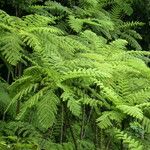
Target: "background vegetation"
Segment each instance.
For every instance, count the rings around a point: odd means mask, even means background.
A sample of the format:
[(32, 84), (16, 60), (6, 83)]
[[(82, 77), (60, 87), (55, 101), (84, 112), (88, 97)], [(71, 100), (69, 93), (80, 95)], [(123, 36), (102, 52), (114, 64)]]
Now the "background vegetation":
[(68, 0), (64, 1), (60, 0), (53, 1), (35, 0), (12, 0), (14, 1), (1, 0), (0, 3), (1, 8), (0, 13), (0, 115), (0, 149), (5, 150), (128, 150), (149, 150), (150, 134), (150, 87), (149, 50), (150, 46), (149, 27), (149, 0)]

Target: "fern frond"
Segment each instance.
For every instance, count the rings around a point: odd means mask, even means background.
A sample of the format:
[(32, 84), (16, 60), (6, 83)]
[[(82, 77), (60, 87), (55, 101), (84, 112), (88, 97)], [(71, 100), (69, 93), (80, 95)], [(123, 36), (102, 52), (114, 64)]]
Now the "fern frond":
[(96, 69), (90, 69), (92, 68), (88, 69), (80, 69), (67, 72), (65, 74), (63, 77), (63, 80), (65, 80), (73, 78), (84, 77), (89, 77), (87, 76), (91, 77), (89, 76), (94, 77), (99, 77), (106, 78), (104, 77), (108, 78), (112, 75), (110, 73), (100, 72), (100, 71)]
[(93, 1), (87, 0), (80, 0), (80, 7), (86, 9), (93, 8), (97, 7), (98, 3), (98, 1), (96, 0), (91, 0)]
[(43, 33), (43, 32), (48, 33), (59, 35), (63, 35), (64, 34), (63, 31), (62, 31), (59, 29), (55, 27), (51, 26), (47, 27), (29, 27), (28, 30), (29, 32), (33, 32), (34, 34), (34, 32)]
[(37, 121), (39, 125), (40, 126), (45, 129), (47, 129), (52, 126), (55, 120), (55, 118), (57, 111), (57, 105), (59, 102), (58, 97), (51, 91), (47, 91), (47, 93), (45, 94), (37, 105), (37, 117), (38, 115)]
[(141, 105), (138, 103), (142, 103), (140, 102), (145, 103), (149, 100), (150, 96), (150, 94), (149, 90), (144, 89), (146, 90), (141, 89), (143, 90), (138, 90), (140, 91), (127, 95), (129, 96), (124, 97), (127, 101), (133, 104), (137, 104)]
[(54, 22), (55, 18), (53, 17), (48, 17), (40, 15), (34, 14), (32, 15), (28, 15), (22, 18), (25, 24), (26, 24), (31, 27), (43, 27), (48, 25), (49, 24), (55, 23)]
[(19, 33), (24, 43), (25, 43), (30, 47), (34, 49), (36, 51), (41, 51), (42, 47), (41, 49), (41, 44), (37, 36), (31, 33), (27, 32), (26, 32), (22, 30), (23, 31), (19, 31), (21, 32)]
[(46, 90), (47, 92), (48, 88), (49, 87), (45, 87), (38, 92), (29, 98), (24, 104), (21, 109), (19, 115), (18, 113), (17, 119), (20, 120), (25, 114), (28, 108), (30, 108), (38, 103), (38, 101), (42, 96), (43, 98), (43, 96)]
[(119, 129), (115, 129), (117, 128), (113, 129), (113, 131), (115, 135), (116, 138), (124, 141), (122, 142), (126, 145), (127, 143), (129, 150), (143, 150), (143, 145), (140, 145), (142, 144), (138, 142), (140, 141), (137, 141), (126, 133), (125, 133)]
[(101, 129), (105, 129), (113, 126), (112, 120), (113, 121), (117, 121), (115, 122), (121, 123), (121, 121), (122, 121), (124, 116), (118, 112), (116, 111), (107, 111), (103, 112), (101, 116), (96, 120), (98, 125)]
[(58, 14), (59, 12), (59, 14), (66, 13), (70, 14), (71, 12), (68, 7), (66, 7), (62, 5), (60, 5), (62, 4), (55, 1), (54, 2), (52, 1), (47, 1), (45, 4), (48, 9), (53, 13), (56, 14), (54, 13)]
[(11, 33), (7, 33), (0, 39), (1, 45), (0, 52), (4, 57), (6, 60), (7, 61), (12, 65), (16, 65), (19, 61), (22, 61), (22, 56), (23, 48), (20, 46), (23, 45), (22, 41), (20, 39), (17, 35), (13, 34), (13, 36)]
[(69, 98), (68, 103), (67, 101), (67, 106), (72, 113), (74, 115), (78, 117), (80, 116), (81, 112), (81, 106), (80, 102), (72, 98)]
[(126, 34), (127, 32), (128, 34), (136, 39), (142, 39), (142, 36), (134, 30), (126, 30)]
[(84, 104), (87, 105), (92, 106), (90, 107), (95, 107), (99, 105), (102, 106), (104, 104), (102, 102), (98, 100), (93, 98), (87, 98), (89, 97), (85, 98), (87, 97), (80, 99), (79, 101)]
[(144, 119), (143, 118), (143, 114), (142, 110), (134, 106), (120, 105), (119, 105), (116, 107), (124, 113), (136, 118), (140, 120)]
[(134, 39), (131, 35), (124, 33), (121, 34), (121, 38), (122, 38), (128, 41), (129, 44), (137, 50), (142, 50), (141, 46), (139, 44), (135, 39), (135, 37)]
[(117, 26), (121, 29), (126, 29), (135, 27), (142, 26), (145, 24), (142, 22), (134, 21), (136, 22), (131, 21), (133, 22), (123, 22), (121, 25)]
[(150, 133), (150, 119), (145, 116), (144, 115), (142, 122), (142, 126), (143, 126), (145, 131), (147, 132), (145, 133)]

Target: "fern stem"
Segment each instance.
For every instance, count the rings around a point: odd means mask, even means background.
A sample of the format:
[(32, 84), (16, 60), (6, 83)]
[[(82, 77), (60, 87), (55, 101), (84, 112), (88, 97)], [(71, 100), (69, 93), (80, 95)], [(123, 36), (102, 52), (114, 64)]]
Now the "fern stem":
[(72, 127), (70, 123), (70, 121), (67, 111), (65, 109), (66, 115), (66, 116), (69, 128), (73, 141), (74, 142), (75, 150), (79, 150), (78, 147), (77, 142), (74, 135)]
[(106, 146), (106, 150), (109, 150), (110, 145), (111, 141), (111, 139), (109, 139), (107, 145)]
[[(120, 145), (120, 149), (123, 150), (124, 148), (123, 144), (123, 140), (121, 138)], [(121, 129), (123, 132), (124, 128), (124, 121), (122, 121), (121, 125)]]
[(98, 147), (98, 129), (96, 123), (95, 124), (95, 143), (97, 149)]
[(10, 71), (8, 71), (7, 77), (7, 81), (9, 84), (10, 80)]
[[(20, 62), (16, 67), (16, 75), (19, 77), (21, 77), (22, 69), (22, 64)], [(20, 110), (20, 100), (17, 101), (16, 110), (16, 115), (19, 114)]]
[(85, 106), (83, 106), (82, 113), (82, 121), (80, 133), (80, 140), (82, 140), (84, 135), (84, 131), (85, 121)]
[(86, 125), (88, 125), (89, 121), (90, 123), (91, 115), (92, 117), (93, 108), (91, 108), (89, 114), (89, 115), (87, 119)]
[(64, 124), (64, 107), (62, 102), (61, 109), (61, 129), (60, 142), (62, 145), (63, 141), (63, 133), (64, 129), (63, 131), (64, 126), (63, 122)]
[[(73, 130), (71, 126), (70, 123), (69, 123), (70, 132), (73, 139), (74, 145), (75, 145), (75, 150), (78, 150), (77, 142), (74, 135)], [(69, 122), (69, 121), (68, 121)]]

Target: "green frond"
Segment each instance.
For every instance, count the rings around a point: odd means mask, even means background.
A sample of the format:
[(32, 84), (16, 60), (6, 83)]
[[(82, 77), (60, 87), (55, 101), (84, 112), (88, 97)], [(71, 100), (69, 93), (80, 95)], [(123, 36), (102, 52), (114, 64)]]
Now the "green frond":
[[(5, 110), (11, 101), (11, 98), (9, 94), (7, 89), (8, 87), (8, 85), (7, 84), (0, 81), (0, 114), (2, 115)], [(13, 114), (14, 113), (12, 107), (8, 112), (9, 114)]]
[(145, 116), (144, 115), (142, 122), (142, 126), (143, 126), (145, 131), (147, 132), (145, 133), (150, 133), (150, 119)]
[(126, 45), (129, 43), (125, 40), (123, 39), (118, 39), (116, 40), (111, 42), (110, 45), (114, 48), (122, 49), (126, 49)]
[(67, 103), (67, 106), (72, 113), (74, 115), (78, 117), (80, 116), (81, 112), (81, 106), (80, 102), (76, 100), (71, 97), (70, 97)]
[(115, 128), (114, 130), (113, 128), (113, 133), (114, 133), (116, 138), (122, 140), (123, 140), (124, 145), (127, 145), (129, 150), (143, 150), (143, 145), (140, 145), (142, 144), (138, 141), (137, 141), (126, 133), (122, 131), (119, 129)]
[[(21, 87), (23, 88), (17, 93), (16, 94), (12, 99), (8, 106), (7, 107), (4, 113), (5, 114), (13, 104), (17, 102), (17, 101), (22, 99), (23, 97), (24, 96), (31, 92), (31, 91), (36, 89), (38, 86), (38, 84), (33, 84), (29, 83), (31, 84), (25, 84), (24, 87), (26, 88)], [(15, 89), (15, 86), (14, 87)]]
[(43, 27), (48, 25), (51, 24), (56, 23), (53, 21), (57, 18), (53, 17), (48, 17), (40, 15), (34, 14), (32, 15), (28, 15), (23, 17), (22, 19), (27, 26), (36, 27)]
[(103, 112), (101, 116), (96, 120), (98, 125), (101, 129), (105, 129), (109, 128), (113, 126), (113, 121), (116, 121), (117, 123), (121, 123), (121, 122), (123, 119), (124, 115), (123, 115), (116, 111), (107, 111)]
[(6, 33), (5, 35), (1, 37), (0, 42), (0, 52), (3, 57), (4, 55), (4, 57), (8, 63), (9, 62), (11, 65), (15, 65), (20, 61), (22, 61), (22, 54), (23, 50), (22, 46), (23, 44), (20, 38), (14, 33), (13, 35), (10, 33)]
[(127, 101), (133, 104), (139, 104), (139, 106), (141, 102), (144, 103), (145, 103), (149, 100), (150, 96), (149, 88), (148, 90), (144, 89), (146, 90), (141, 89), (143, 90), (139, 90), (137, 93), (137, 91), (134, 93), (132, 93), (124, 97)]
[(93, 6), (93, 8), (97, 7), (98, 4), (98, 0), (80, 0), (80, 7), (84, 8), (85, 9), (92, 8)]
[(142, 36), (134, 30), (126, 30), (126, 34), (127, 32), (128, 34), (136, 39), (142, 39)]
[(74, 31), (79, 32), (81, 31), (84, 23), (83, 20), (76, 18), (73, 16), (69, 16), (69, 18), (68, 22), (70, 26)]
[(116, 107), (124, 113), (136, 118), (140, 120), (144, 119), (143, 118), (143, 114), (142, 110), (135, 106), (119, 105), (117, 106)]
[(134, 21), (136, 22), (131, 21), (133, 22), (123, 22), (122, 24), (118, 25), (118, 28), (122, 29), (126, 29), (135, 27), (142, 26), (145, 24), (142, 22)]
[(87, 105), (92, 106), (90, 107), (95, 107), (99, 105), (102, 106), (104, 104), (102, 102), (98, 100), (93, 98), (87, 98), (89, 97), (85, 98), (87, 97), (80, 99), (79, 101), (84, 104)]
[(64, 7), (66, 6), (60, 5), (62, 4), (55, 1), (47, 1), (45, 4), (47, 9), (49, 9), (52, 14), (54, 13), (55, 14), (59, 14), (66, 13), (70, 14), (71, 13), (69, 9), (70, 8)]
[(17, 121), (18, 120), (22, 119), (22, 116), (23, 118), (26, 112), (28, 108), (29, 109), (37, 104), (40, 98), (42, 98), (46, 90), (47, 92), (48, 88), (49, 87), (44, 87), (44, 88), (40, 90), (35, 94), (28, 99), (27, 100), (23, 105), (17, 117)]
[(150, 107), (150, 102), (144, 102), (135, 106), (139, 108), (142, 109), (146, 109)]
[(22, 30), (23, 31), (20, 31), (19, 35), (20, 35), (24, 43), (25, 43), (30, 47), (34, 49), (35, 51), (39, 51), (40, 52), (42, 48), (41, 45), (41, 44), (38, 37), (37, 36), (33, 34)]
[(52, 126), (55, 121), (55, 117), (57, 112), (57, 105), (59, 102), (59, 100), (57, 96), (51, 91), (47, 91), (47, 92), (42, 98), (37, 105), (37, 113), (38, 119), (37, 117), (37, 122), (39, 125), (40, 126), (45, 129), (47, 130), (48, 128)]
[(51, 26), (47, 27), (32, 27), (28, 28), (28, 31), (34, 33), (35, 32), (42, 33), (46, 32), (44, 33), (49, 33), (59, 35), (63, 35), (64, 34), (63, 31), (62, 31), (59, 29), (55, 27)]
[(139, 44), (135, 39), (135, 38), (128, 34), (124, 33), (122, 33), (121, 35), (121, 39), (122, 38), (128, 41), (129, 44), (137, 50), (142, 50), (141, 46)]
[(107, 78), (108, 78), (112, 75), (110, 73), (102, 72), (97, 69), (93, 69), (89, 68), (91, 69), (80, 69), (67, 72), (65, 74), (63, 77), (63, 81), (66, 80), (74, 78), (85, 77), (89, 77), (87, 76), (92, 77)]
[(105, 29), (105, 30), (109, 29), (108, 31), (112, 30), (114, 29), (114, 25), (113, 22), (109, 21), (111, 20), (101, 19), (102, 20), (98, 19), (89, 19), (91, 18), (86, 19), (82, 19), (76, 18), (73, 16), (69, 16), (69, 20), (68, 22), (70, 26), (74, 31), (78, 32), (82, 31), (83, 28), (86, 24), (92, 27), (92, 28), (97, 27), (99, 28), (99, 31), (101, 31), (101, 29)]

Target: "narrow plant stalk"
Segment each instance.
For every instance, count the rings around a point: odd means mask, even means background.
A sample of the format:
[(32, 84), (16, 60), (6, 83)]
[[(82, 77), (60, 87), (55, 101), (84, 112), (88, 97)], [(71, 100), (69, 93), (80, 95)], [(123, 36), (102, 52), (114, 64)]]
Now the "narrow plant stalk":
[(75, 150), (78, 150), (78, 147), (77, 142), (74, 135), (73, 130), (69, 122), (71, 121), (68, 120), (70, 132), (73, 139), (73, 141), (75, 146)]
[[(16, 76), (21, 77), (22, 71), (22, 64), (20, 62), (16, 67)], [(18, 100), (16, 106), (16, 116), (20, 111), (20, 100)]]
[(11, 82), (10, 81), (10, 71), (8, 71), (7, 78), (7, 83)]
[[(120, 149), (123, 150), (124, 150), (123, 140), (121, 138), (120, 145)], [(122, 121), (121, 126), (121, 130), (124, 130), (124, 121)]]
[(80, 133), (80, 140), (82, 140), (84, 135), (84, 133), (85, 129), (84, 131), (85, 123), (85, 106), (83, 106), (82, 113), (82, 121)]
[(64, 123), (63, 125), (64, 121), (64, 107), (62, 102), (61, 107), (61, 129), (60, 142), (62, 145), (63, 141), (63, 132), (64, 134), (63, 130), (64, 131), (63, 127), (64, 129)]
[(100, 149), (103, 149), (103, 131), (104, 130), (100, 129)]
[(65, 106), (66, 117), (69, 128), (73, 141), (75, 148), (75, 150), (79, 150), (78, 147), (76, 139), (73, 132), (72, 126), (71, 126), (69, 117), (67, 111), (66, 107)]
[(111, 139), (109, 139), (106, 146), (106, 150), (109, 150), (110, 145), (111, 141)]
[(98, 147), (98, 129), (95, 123), (95, 143), (97, 149)]
[(89, 114), (88, 119), (87, 117), (86, 125), (90, 122), (91, 116), (92, 116), (93, 108), (91, 108)]

